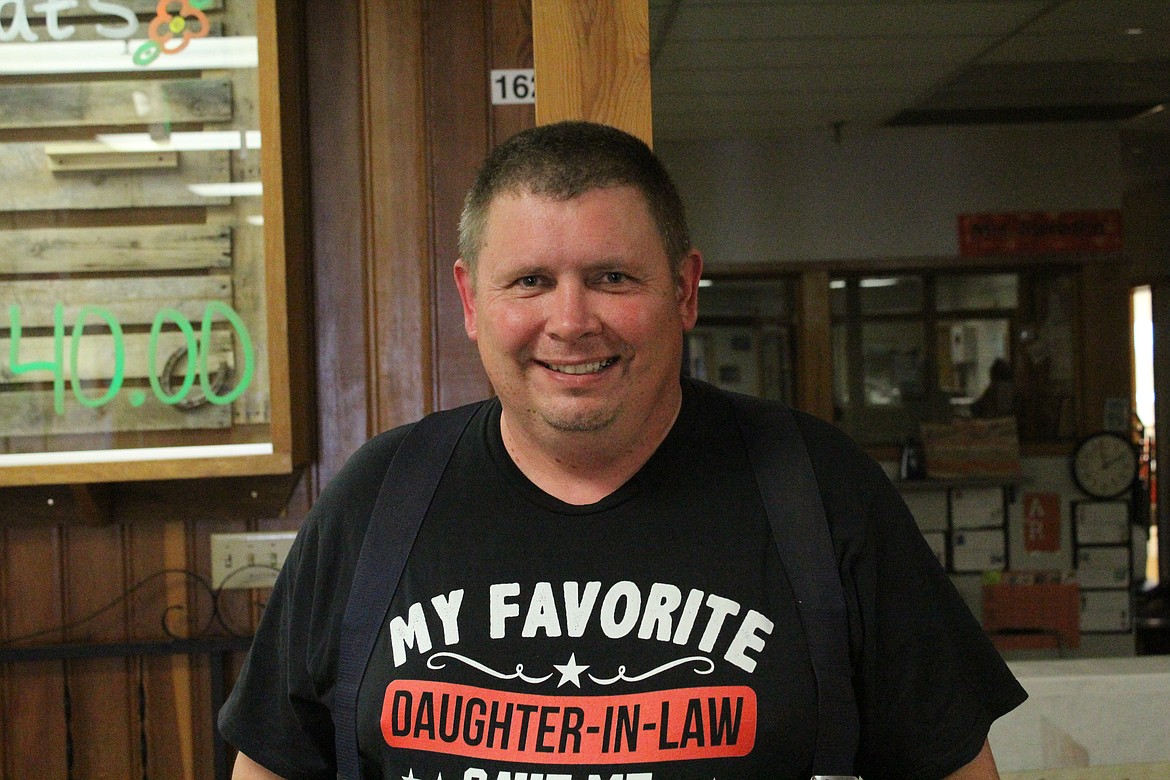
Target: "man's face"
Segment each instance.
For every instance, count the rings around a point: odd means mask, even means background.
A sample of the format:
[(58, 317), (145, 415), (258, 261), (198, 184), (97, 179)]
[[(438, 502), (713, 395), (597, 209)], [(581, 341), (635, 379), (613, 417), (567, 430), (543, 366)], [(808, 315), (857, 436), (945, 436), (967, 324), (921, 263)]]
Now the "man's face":
[(474, 278), (462, 260), (456, 264), (456, 280), (463, 304), (467, 334), (477, 344), (486, 372), (502, 402), (507, 426), (523, 426), (529, 434), (606, 432), (616, 434), (615, 443), (644, 430), (650, 437), (670, 426), (680, 398), (679, 374), (684, 332), (695, 325), (701, 259), (696, 252), (687, 257), (676, 280), (642, 195), (631, 186), (596, 189), (566, 202), (528, 193), (500, 195), (492, 202)]

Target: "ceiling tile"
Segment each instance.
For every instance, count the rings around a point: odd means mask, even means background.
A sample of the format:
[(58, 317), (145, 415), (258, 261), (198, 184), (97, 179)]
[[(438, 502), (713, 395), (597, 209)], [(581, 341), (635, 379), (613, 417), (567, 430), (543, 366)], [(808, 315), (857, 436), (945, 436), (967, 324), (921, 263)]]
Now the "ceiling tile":
[[(798, 127), (822, 128), (840, 121), (852, 127), (877, 126), (905, 110), (946, 110), (960, 124), (965, 111), (987, 117), (989, 109), (1011, 109), (1001, 115), (1022, 118), (1058, 109), (1067, 116), (1100, 114), (1102, 109), (1170, 102), (1170, 0), (813, 0), (651, 0), (651, 31), (655, 134), (752, 135), (778, 133)], [(1145, 128), (1166, 128), (1168, 119), (1155, 114), (1137, 121)], [(1141, 28), (1141, 35), (1125, 35), (1129, 28)]]
[(822, 67), (827, 63), (840, 66), (853, 65), (946, 64), (966, 63), (996, 42), (996, 38), (963, 35), (951, 37), (794, 38), (723, 40), (708, 46), (697, 46), (690, 42), (670, 40), (653, 61), (652, 70), (677, 68), (698, 69), (736, 65), (742, 68), (803, 66)]
[(955, 35), (1003, 35), (1015, 30), (1040, 12), (1047, 3), (1034, 0), (1006, 0), (1002, 2), (859, 2), (837, 3), (806, 2), (796, 3), (681, 3), (669, 35), (676, 40), (698, 40), (799, 37), (839, 38), (868, 37), (925, 37)]

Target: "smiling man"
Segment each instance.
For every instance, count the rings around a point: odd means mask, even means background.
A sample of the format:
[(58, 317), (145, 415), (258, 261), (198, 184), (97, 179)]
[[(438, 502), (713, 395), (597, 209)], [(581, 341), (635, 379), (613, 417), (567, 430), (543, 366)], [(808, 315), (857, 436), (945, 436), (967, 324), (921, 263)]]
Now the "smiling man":
[(681, 406), (680, 370), (684, 332), (695, 324), (701, 257), (691, 249), (671, 263), (642, 194), (634, 186), (620, 185), (592, 189), (565, 200), (530, 191), (503, 192), (490, 202), (481, 238), (469, 240), (455, 269), (468, 334), (477, 344), (486, 370), (502, 406), (501, 433), (509, 454), (528, 478), (545, 491), (571, 503), (592, 503), (613, 492), (641, 467), (667, 435)]
[[(792, 778), (851, 773), (870, 779), (998, 777), (986, 738), (991, 723), (1025, 697), (945, 576), (883, 471), (831, 426), (781, 407), (736, 397), (680, 376), (684, 335), (696, 322), (702, 258), (690, 244), (680, 199), (662, 165), (640, 140), (610, 127), (576, 121), (536, 128), (512, 138), (489, 156), (465, 202), (455, 274), (469, 337), (475, 342), (497, 397), (377, 436), (357, 453), (316, 503), (283, 569), (239, 681), (220, 717), (223, 734), (240, 749), (235, 778), (383, 778), (495, 780), (506, 778)], [(401, 574), (366, 551), (396, 533), (408, 553)], [(841, 659), (841, 696), (830, 695), (822, 665), (826, 645)], [(758, 450), (798, 455), (791, 469), (760, 470)], [(449, 456), (430, 466), (444, 422), (456, 419)], [(829, 620), (809, 609), (823, 583), (838, 609)], [(355, 652), (356, 623), (370, 623), (369, 652)], [(402, 508), (423, 493), (416, 534)], [(824, 550), (798, 545), (823, 538)], [(419, 487), (433, 473), (436, 489)]]

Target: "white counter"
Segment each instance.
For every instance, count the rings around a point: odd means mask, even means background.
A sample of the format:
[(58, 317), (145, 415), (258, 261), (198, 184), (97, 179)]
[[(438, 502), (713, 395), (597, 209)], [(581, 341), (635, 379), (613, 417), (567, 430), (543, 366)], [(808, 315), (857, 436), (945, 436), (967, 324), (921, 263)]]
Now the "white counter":
[(1000, 772), (1008, 773), (1032, 770), (1121, 765), (1170, 763), (1170, 656), (1149, 656), (1134, 658), (1019, 661), (1008, 664), (1029, 694), (1027, 702), (995, 723), (989, 736)]

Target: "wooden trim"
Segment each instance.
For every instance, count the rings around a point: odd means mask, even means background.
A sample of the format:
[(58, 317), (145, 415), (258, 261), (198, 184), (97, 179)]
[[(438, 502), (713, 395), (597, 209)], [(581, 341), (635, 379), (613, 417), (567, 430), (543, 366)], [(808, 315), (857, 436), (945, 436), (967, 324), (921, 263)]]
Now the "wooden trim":
[(360, 51), (360, 3), (305, 3), (306, 67), (310, 215), (312, 232), (316, 381), (321, 391), (317, 399), (318, 436), (315, 485), (323, 485), (368, 437), (373, 426), (368, 403), (365, 290), (363, 267), (365, 252), (364, 149)]
[[(5, 777), (63, 777), (67, 775), (65, 722), (62, 717), (46, 718), (44, 713), (59, 713), (64, 693), (63, 665), (53, 662), (6, 665), (3, 681), (5, 685), (4, 716), (0, 721), (5, 756), (1, 759)], [(46, 529), (7, 528), (2, 531), (5, 543), (0, 550), (4, 555), (0, 576), (3, 580), (4, 639), (10, 639), (44, 631), (26, 645), (64, 640), (63, 632), (52, 630), (64, 623), (61, 539), (62, 529), (54, 526)]]
[[(532, 0), (491, 0), (490, 28), (488, 35), (491, 69), (516, 69), (533, 68), (533, 35)], [(491, 130), (493, 146), (505, 140), (520, 131), (535, 126), (535, 104), (510, 104), (491, 106)]]
[[(137, 776), (143, 772), (132, 744), (138, 732), (136, 697), (131, 682), (134, 676), (128, 659), (70, 660), (66, 665), (72, 703), (73, 771), (80, 776), (110, 775), (121, 777)], [(91, 615), (123, 594), (127, 587), (126, 534), (129, 526), (119, 524), (101, 527), (69, 526), (62, 533), (64, 621), (69, 624)], [(130, 610), (128, 601), (123, 601), (102, 620), (92, 620), (68, 627), (64, 635), (67, 642), (118, 642), (127, 639)]]
[(372, 418), (378, 431), (417, 419), (433, 409), (434, 387), (432, 291), (428, 245), (428, 186), (424, 143), (426, 124), (423, 84), (423, 3), (419, 0), (398, 0), (392, 12), (364, 3), (362, 21), (364, 103), (366, 107), (365, 144), (368, 176), (366, 226), (370, 304), (369, 324), (370, 364), (376, 368), (370, 382)]
[(1106, 263), (1086, 263), (1080, 275), (1079, 323), (1074, 323), (1080, 334), (1079, 348), (1075, 354), (1078, 359), (1078, 435), (1084, 435), (1102, 428), (1105, 400), (1112, 397), (1126, 398), (1132, 404), (1132, 388), (1133, 366), (1131, 301), (1128, 275), (1118, 273), (1116, 268)]
[[(288, 325), (286, 276), (288, 269), (285, 259), (282, 136), (281, 132), (280, 81), (277, 34), (258, 34), (259, 63), (258, 68), (259, 114), (264, 136), (261, 152), (261, 176), (264, 187), (263, 211), (264, 221), (264, 263), (268, 335), (269, 389), (271, 402), (270, 435), (275, 450), (282, 454), (292, 450), (291, 418), (289, 391), (290, 383), (287, 332)], [(274, 0), (256, 3), (256, 31), (276, 30), (277, 14)]]
[(833, 420), (831, 313), (828, 272), (824, 270), (810, 270), (801, 275), (796, 286), (796, 309), (797, 347), (796, 406), (827, 421)]
[[(315, 450), (315, 415), (316, 387), (313, 379), (310, 271), (308, 252), (309, 241), (307, 151), (303, 118), (305, 76), (303, 18), (301, 4), (281, 4), (278, 13), (276, 0), (263, 4), (263, 18), (257, 20), (258, 29), (274, 30), (274, 35), (262, 39), (274, 38), (278, 59), (269, 71), (260, 70), (261, 120), (279, 128), (279, 156), (263, 163), (277, 167), (281, 175), (279, 241), (282, 284), (268, 293), (272, 296), (279, 295), (280, 312), (274, 312), (269, 298), (270, 328), (279, 333), (283, 347), (278, 358), (270, 361), (270, 391), (284, 403), (272, 406), (280, 412), (279, 421), (273, 412), (272, 439), (277, 453), (287, 453), (294, 468), (306, 464)], [(283, 379), (280, 395), (275, 394), (275, 384)], [(270, 91), (278, 104), (264, 98)]]
[(536, 122), (541, 125), (569, 119), (584, 119), (613, 125), (652, 143), (649, 23), (648, 3), (644, 0), (533, 0), (533, 42), (537, 89)]
[(486, 397), (491, 391), (476, 349), (464, 331), (462, 309), (453, 280), (453, 264), (458, 255), (456, 230), (464, 196), (490, 147), (486, 41), (489, 26), (486, 4), (480, 0), (452, 0), (427, 4), (424, 31), (424, 86), (426, 98), (428, 178), (430, 201), (431, 314), (433, 327), (432, 359), (435, 370), (433, 409), (450, 408)]
[(855, 274), (928, 271), (954, 273), (996, 270), (1016, 270), (1043, 267), (1077, 267), (1091, 263), (1124, 265), (1124, 258), (1118, 255), (1048, 255), (1039, 257), (995, 257), (972, 259), (955, 256), (929, 256), (894, 258), (849, 258), (743, 263), (715, 263), (704, 267), (704, 277), (750, 278), (799, 274), (811, 270), (823, 270), (830, 274)]
[(1131, 263), (1131, 282), (1134, 286), (1170, 279), (1170, 247), (1167, 243), (1165, 226), (1170, 223), (1170, 184), (1163, 180), (1131, 184), (1123, 196), (1123, 222), (1125, 255)]
[(159, 480), (256, 475), (283, 475), (293, 473), (294, 466), (288, 453), (276, 453), (271, 455), (247, 456), (224, 458), (197, 458), (168, 461), (150, 461), (123, 463), (94, 463), (53, 466), (14, 466), (0, 468), (0, 486), (23, 486), (118, 482), (143, 480), (154, 481)]

